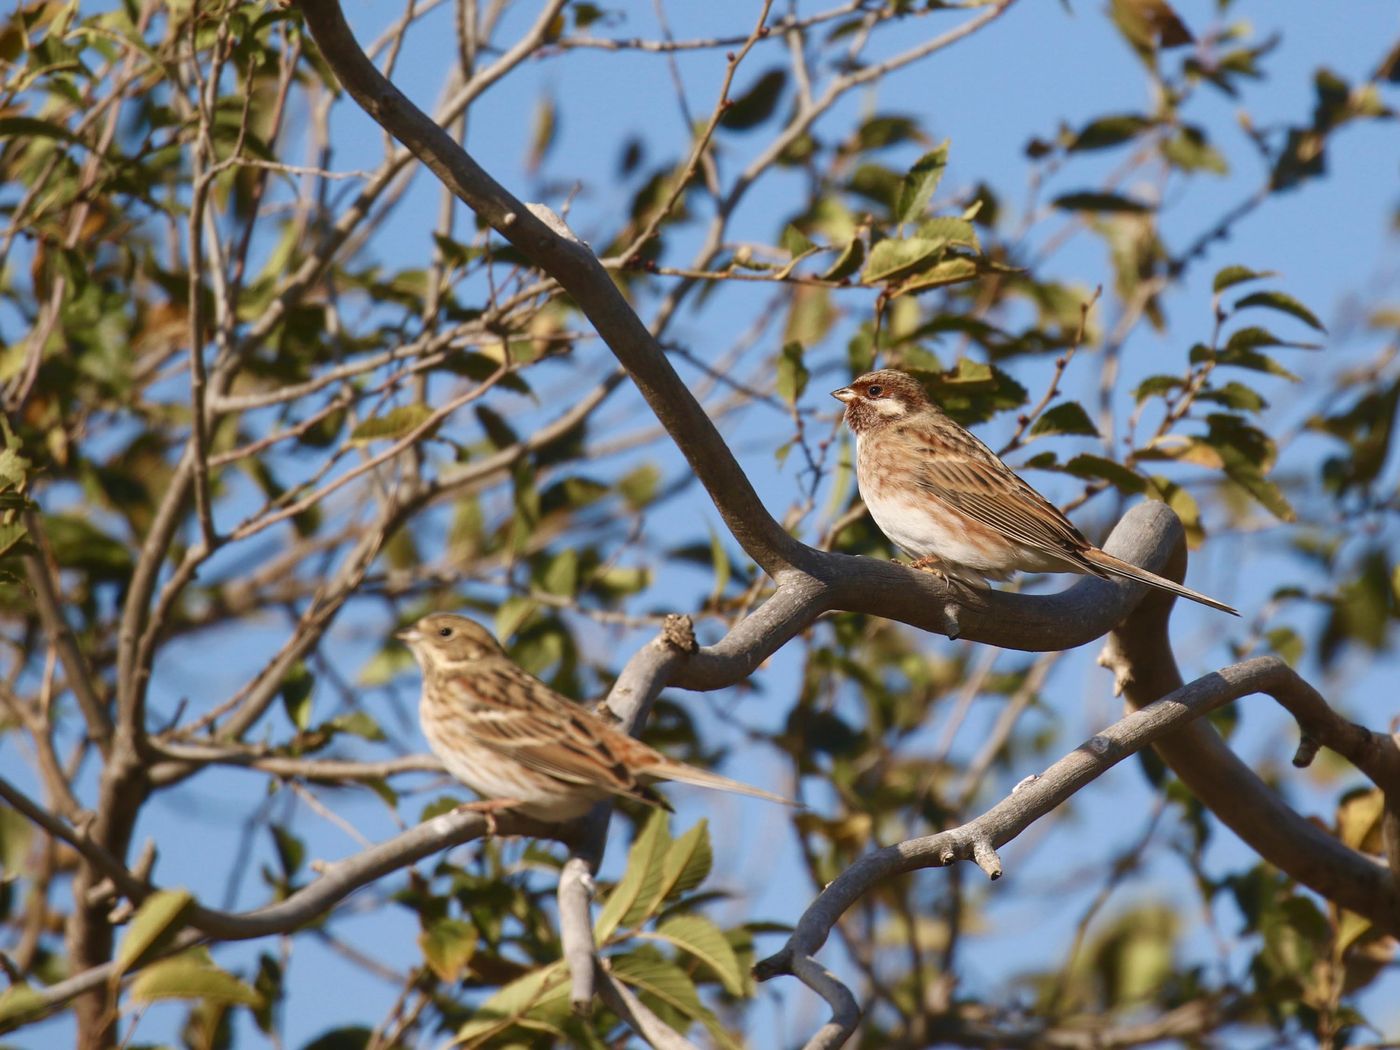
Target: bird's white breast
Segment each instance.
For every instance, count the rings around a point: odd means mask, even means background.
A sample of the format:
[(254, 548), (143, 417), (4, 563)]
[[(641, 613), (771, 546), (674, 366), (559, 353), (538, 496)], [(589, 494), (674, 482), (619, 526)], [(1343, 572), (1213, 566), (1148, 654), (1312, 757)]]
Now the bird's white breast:
[(901, 550), (915, 559), (930, 557), (940, 559), (947, 574), (980, 586), (986, 578), (1005, 579), (1015, 567), (1008, 564), (1004, 540), (989, 543), (986, 529), (971, 522), (927, 495), (898, 484), (897, 472), (882, 470), (863, 435), (857, 438), (858, 486), (868, 510), (883, 534)]

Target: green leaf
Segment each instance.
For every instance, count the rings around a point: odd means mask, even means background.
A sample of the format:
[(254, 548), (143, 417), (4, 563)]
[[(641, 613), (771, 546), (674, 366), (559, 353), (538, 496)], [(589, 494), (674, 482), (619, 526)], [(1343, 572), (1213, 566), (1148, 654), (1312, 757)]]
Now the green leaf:
[(225, 1005), (239, 1005), (257, 1008), (263, 1005), (263, 997), (253, 988), (214, 964), (207, 949), (199, 948), (171, 958), (154, 963), (137, 976), (130, 986), (130, 994), (136, 1002), (147, 1003), (170, 999), (194, 999)]
[(378, 777), (366, 777), (360, 781), (362, 786), (369, 789), (379, 797), (389, 811), (396, 812), (400, 803), (399, 795), (385, 779)]
[(304, 862), (306, 849), (303, 841), (284, 826), (280, 824), (272, 824), (270, 829), (281, 868), (285, 876), (290, 879), (299, 872)]
[(1213, 284), (1213, 292), (1217, 294), (1237, 284), (1273, 276), (1273, 271), (1256, 271), (1241, 265), (1229, 265), (1216, 272)]
[(660, 899), (664, 861), (670, 846), (666, 814), (659, 810), (652, 813), (631, 847), (626, 871), (609, 895), (595, 924), (595, 942), (605, 944), (622, 923), (632, 923), (651, 914)]
[(386, 737), (376, 720), (366, 711), (353, 711), (335, 717), (325, 724), (333, 731), (347, 733), (369, 741), (384, 741)]
[(709, 874), (713, 863), (713, 858), (707, 821), (703, 819), (674, 841), (668, 850), (662, 867), (661, 892), (663, 900), (671, 900), (700, 885)]
[(1275, 310), (1297, 318), (1315, 330), (1325, 332), (1325, 328), (1312, 312), (1300, 302), (1291, 296), (1279, 291), (1261, 291), (1246, 296), (1234, 303), (1234, 309), (1238, 310), (1251, 307), (1261, 307)]
[(1162, 154), (1169, 163), (1180, 170), (1189, 172), (1202, 171), (1220, 175), (1229, 174), (1229, 166), (1223, 154), (1212, 145), (1203, 131), (1197, 127), (1183, 126), (1162, 144)]
[(590, 591), (614, 598), (636, 593), (646, 588), (652, 579), (649, 570), (644, 567), (626, 566), (613, 566), (599, 575), (595, 574), (590, 581)]
[(413, 431), (424, 423), (432, 414), (433, 410), (426, 404), (416, 403), (395, 408), (382, 415), (365, 420), (355, 427), (350, 436), (351, 443), (363, 444), (378, 440), (396, 440)]
[(1045, 412), (1035, 421), (1030, 430), (1030, 436), (1065, 434), (1074, 435), (1097, 436), (1098, 432), (1086, 410), (1079, 403), (1067, 401), (1054, 406)]
[(455, 1043), (468, 1047), (481, 1046), (488, 1038), (504, 1031), (525, 1015), (530, 1009), (552, 991), (567, 990), (567, 971), (562, 961), (556, 961), (510, 982), (474, 1010), (472, 1017), (457, 1030)]
[(480, 254), (480, 249), (467, 246), (445, 235), (435, 232), (432, 236), (444, 262), (451, 266), (460, 267), (467, 265), (476, 255)]
[(689, 1019), (702, 1021), (716, 1044), (728, 1050), (739, 1050), (738, 1046), (701, 1001), (693, 982), (685, 972), (669, 961), (636, 952), (609, 959), (611, 971), (616, 978), (633, 987), (644, 1000), (648, 999)]
[(7, 489), (19, 489), (25, 485), (31, 461), (19, 453), (20, 442), (10, 429), (7, 423), (0, 416), (0, 432), (4, 435), (5, 446), (0, 452), (0, 487)]
[[(981, 272), (976, 261), (964, 257), (956, 256), (943, 259), (930, 268), (918, 271), (898, 285), (898, 294), (912, 294), (974, 279)], [(1008, 269), (1001, 272), (1014, 272)]]
[(1226, 464), (1226, 475), (1282, 522), (1292, 522), (1296, 520), (1296, 513), (1278, 485), (1266, 478), (1251, 465), (1238, 464), (1227, 457)]
[(819, 248), (795, 226), (790, 224), (785, 226), (780, 239), (780, 246), (795, 258), (802, 256), (818, 249)]
[(73, 143), (82, 146), (87, 146), (81, 139), (65, 126), (36, 118), (23, 116), (0, 117), (0, 138), (45, 138)]
[(478, 404), (475, 409), (475, 414), (491, 445), (498, 450), (509, 448), (518, 444), (519, 438), (516, 432), (500, 414), (486, 405)]
[(300, 1050), (364, 1050), (373, 1044), (374, 1031), (366, 1025), (347, 1024), (324, 1030), (309, 1042), (302, 1045)]
[(1163, 395), (1179, 388), (1183, 385), (1183, 381), (1180, 377), (1168, 375), (1153, 375), (1142, 381), (1135, 389), (1133, 393), (1136, 403), (1140, 404), (1148, 398)]
[(902, 239), (888, 238), (879, 242), (872, 247), (861, 277), (862, 283), (873, 284), (906, 274), (922, 265), (931, 265), (947, 247), (947, 241), (940, 238), (911, 237)]
[(27, 1017), (44, 1009), (46, 1000), (40, 991), (34, 989), (26, 983), (21, 982), (12, 985), (0, 994), (0, 1028), (6, 1028)]
[(113, 538), (82, 517), (56, 514), (43, 516), (43, 530), (52, 545), (55, 562), (68, 570), (81, 570), (101, 579), (115, 579), (129, 582), (133, 567), (132, 553), (129, 545)]
[(1197, 400), (1221, 404), (1239, 411), (1257, 412), (1267, 407), (1267, 401), (1253, 388), (1237, 382), (1230, 382), (1218, 387), (1211, 387), (1197, 394)]
[(1167, 504), (1179, 518), (1185, 531), (1188, 545), (1193, 549), (1199, 547), (1204, 539), (1204, 530), (1201, 523), (1199, 504), (1187, 489), (1165, 477), (1154, 474), (1149, 480), (1148, 495)]
[(307, 730), (311, 724), (312, 698), (315, 678), (306, 667), (304, 662), (298, 661), (286, 674), (280, 687), (280, 691), (284, 706), (289, 718), (298, 730)]
[(382, 685), (390, 681), (409, 668), (415, 666), (415, 662), (409, 650), (400, 642), (394, 641), (372, 657), (364, 666), (356, 679), (361, 685), (370, 686)]
[(916, 236), (933, 240), (943, 239), (950, 246), (964, 247), (980, 251), (980, 241), (971, 222), (964, 218), (952, 217), (936, 217), (924, 221), (917, 227)]
[(922, 132), (919, 121), (906, 116), (894, 115), (876, 115), (867, 119), (858, 127), (856, 134), (859, 151), (877, 150), (907, 142), (915, 142), (921, 138)]
[(1373, 927), (1373, 921), (1354, 912), (1343, 909), (1339, 919), (1334, 950), (1337, 957), (1341, 957), (1356, 941)]
[(8, 883), (9, 877), (20, 874), (27, 857), (35, 826), (25, 817), (7, 805), (0, 808), (0, 873)]
[(954, 419), (966, 425), (987, 420), (998, 412), (1018, 408), (1026, 402), (1027, 391), (1008, 374), (997, 367), (967, 358), (959, 358), (952, 373), (929, 375), (912, 369), (914, 376), (924, 382), (934, 400)]
[(540, 585), (545, 592), (554, 595), (571, 597), (577, 593), (580, 578), (578, 550), (571, 546), (560, 551), (550, 559), (540, 578)]
[(535, 600), (518, 595), (511, 595), (498, 607), (495, 620), (495, 633), (497, 638), (504, 642), (515, 634), (538, 609), (538, 604)]
[(725, 990), (735, 996), (743, 996), (746, 991), (743, 970), (732, 947), (718, 926), (703, 916), (690, 914), (680, 914), (669, 917), (659, 924), (654, 934), (693, 956), (715, 972)]
[(1095, 150), (1113, 147), (1131, 140), (1149, 128), (1155, 126), (1155, 121), (1138, 114), (1117, 114), (1099, 118), (1089, 123), (1077, 133), (1067, 148), (1070, 152)]
[(142, 903), (131, 920), (115, 955), (114, 962), (118, 974), (125, 972), (166, 945), (183, 926), (194, 901), (193, 895), (183, 889), (157, 891)]
[(1065, 464), (1064, 469), (1069, 474), (1083, 478), (1105, 480), (1124, 493), (1139, 494), (1146, 490), (1146, 479), (1119, 463), (1099, 456), (1082, 454), (1075, 457)]
[(864, 261), (866, 253), (864, 240), (858, 234), (848, 241), (835, 262), (822, 276), (822, 280), (839, 281), (851, 276), (859, 270)]
[(1295, 513), (1279, 487), (1263, 475), (1272, 463), (1276, 451), (1273, 441), (1261, 431), (1247, 424), (1239, 417), (1223, 414), (1214, 414), (1208, 417), (1210, 428), (1205, 437), (1193, 439), (1179, 458), (1210, 464), (1210, 457), (1215, 457), (1227, 477), (1282, 521), (1295, 521)]
[[(1256, 351), (1260, 348), (1285, 347), (1301, 349), (1312, 348), (1310, 344), (1290, 343), (1279, 339), (1266, 329), (1252, 326), (1240, 329), (1231, 335), (1224, 349), (1214, 356), (1219, 365), (1234, 367), (1276, 375), (1294, 382), (1300, 381), (1298, 377), (1269, 356)], [(1211, 358), (1211, 353), (1206, 347), (1192, 349), (1192, 364)]]
[(617, 483), (617, 488), (631, 510), (642, 510), (655, 498), (658, 491), (661, 478), (659, 469), (653, 463), (644, 463), (623, 476)]
[(894, 212), (894, 221), (899, 224), (915, 221), (925, 210), (942, 177), (947, 164), (948, 146), (947, 141), (917, 160), (902, 181)]
[(774, 113), (788, 77), (782, 68), (773, 68), (762, 74), (750, 89), (738, 98), (730, 100), (720, 119), (720, 125), (726, 129), (739, 131), (752, 129), (765, 121)]
[(809, 285), (801, 285), (793, 290), (787, 318), (781, 339), (781, 343), (798, 342), (805, 347), (822, 343), (840, 317), (833, 304), (830, 289)]
[(795, 404), (805, 390), (810, 374), (803, 360), (803, 346), (795, 341), (783, 345), (778, 362), (776, 388), (779, 395), (790, 404)]
[(717, 531), (710, 529), (710, 546), (712, 570), (714, 578), (714, 582), (711, 594), (711, 601), (717, 603), (722, 597), (732, 575), (732, 567), (723, 539)]
[(1155, 206), (1113, 193), (1088, 191), (1064, 194), (1051, 201), (1052, 206), (1063, 210), (1102, 213), (1119, 213), (1142, 214), (1149, 213), (1155, 210)]
[(434, 920), (418, 935), (418, 943), (428, 965), (439, 979), (447, 983), (454, 983), (459, 979), (475, 951), (478, 935), (474, 926), (466, 921), (449, 917)]

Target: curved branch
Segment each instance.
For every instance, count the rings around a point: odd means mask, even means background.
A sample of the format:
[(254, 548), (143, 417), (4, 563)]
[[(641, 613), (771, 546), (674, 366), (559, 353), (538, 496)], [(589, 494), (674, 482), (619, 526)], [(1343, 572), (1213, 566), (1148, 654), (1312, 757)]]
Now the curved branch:
[[(1058, 596), (1032, 598), (989, 591), (984, 604), (958, 606), (960, 596), (930, 576), (893, 565), (816, 550), (791, 537), (767, 512), (730, 449), (596, 257), (546, 209), (524, 205), (494, 180), (440, 127), (412, 103), (369, 62), (354, 39), (335, 0), (301, 0), (306, 21), (326, 59), (346, 89), (368, 114), (415, 153), (453, 192), (572, 296), (629, 374), (706, 489), (730, 531), (749, 556), (780, 583), (799, 589), (773, 607), (785, 609), (781, 625), (765, 620), (748, 628), (766, 639), (756, 649), (740, 634), (726, 650), (700, 654), (682, 674), (702, 682), (729, 676), (731, 669), (715, 675), (712, 660), (734, 654), (751, 668), (823, 611), (839, 608), (890, 616), (912, 625), (1012, 648), (1040, 650), (1069, 648), (1097, 638), (1121, 620), (1143, 588), (1089, 580)], [(1168, 523), (1174, 516), (1157, 504), (1158, 520), (1124, 521), (1114, 535), (1122, 547), (1110, 551), (1153, 570), (1168, 558), (1177, 539)]]
[(651, 408), (674, 438), (745, 552), (771, 574), (801, 562), (804, 548), (767, 512), (733, 455), (597, 258), (545, 208), (532, 209), (517, 199), (487, 173), (442, 128), (402, 94), (366, 57), (346, 24), (336, 0), (301, 0), (300, 7), (323, 55), (347, 91), (371, 117), (408, 147), (451, 191), (569, 293), (629, 373)]
[[(290, 932), (316, 919), (352, 893), (390, 873), (447, 848), (481, 837), (487, 830), (487, 822), (480, 813), (457, 810), (426, 821), (390, 839), (337, 862), (322, 866), (319, 878), (279, 902), (245, 912), (227, 912), (193, 903), (185, 921), (190, 929), (171, 946), (175, 952), (208, 937), (220, 941), (243, 940)], [(138, 904), (159, 888), (136, 877), (88, 837), (45, 812), (1, 779), (0, 796), (56, 837), (73, 846), (108, 876), (120, 891)], [(27, 1023), (126, 973), (110, 960), (26, 996), (24, 1013), (9, 1017), (0, 1028)], [(572, 842), (574, 837), (568, 825), (551, 825), (506, 813), (495, 818), (498, 835), (520, 835)]]
[[(1400, 750), (1390, 738), (1347, 722), (1332, 711), (1318, 693), (1277, 657), (1260, 657), (1208, 674), (1125, 716), (1053, 764), (1043, 774), (1026, 779), (1006, 798), (974, 821), (937, 834), (909, 840), (867, 854), (830, 883), (805, 911), (784, 948), (753, 967), (760, 981), (784, 974), (795, 975), (834, 1006), (832, 1021), (807, 1046), (836, 1047), (851, 1034), (857, 1021), (831, 983), (835, 978), (816, 964), (814, 957), (842, 915), (875, 885), (892, 876), (917, 869), (949, 865), (957, 860), (974, 860), (993, 880), (1001, 874), (995, 851), (1122, 760), (1148, 746), (1180, 738), (1207, 713), (1255, 692), (1272, 696), (1295, 716), (1305, 739), (1312, 738), (1365, 765), (1360, 767), (1387, 790), (1400, 772)], [(1363, 876), (1357, 880), (1375, 887), (1372, 897), (1351, 907), (1389, 933), (1400, 932), (1400, 897), (1386, 867), (1317, 830), (1317, 835), (1345, 854)]]
[[(1293, 809), (1235, 755), (1211, 726), (1197, 722), (1156, 743), (1156, 751), (1194, 795), (1256, 852), (1304, 886), (1390, 931), (1400, 930), (1400, 883), (1392, 874), (1351, 849)], [(1282, 663), (1259, 688), (1276, 696), (1299, 719), (1306, 737), (1325, 744), (1358, 765), (1385, 793), (1388, 822), (1400, 811), (1400, 762), (1393, 739), (1350, 724), (1330, 710), (1320, 696)], [(1108, 638), (1099, 662), (1114, 672), (1118, 690), (1131, 708), (1144, 708), (1182, 686), (1167, 634), (1168, 605), (1150, 596)]]
[[(709, 494), (729, 530), (747, 554), (779, 584), (776, 594), (718, 645), (688, 657), (639, 653), (624, 675), (614, 710), (631, 721), (666, 683), (708, 690), (737, 682), (824, 611), (842, 609), (894, 618), (913, 626), (1010, 648), (1041, 651), (1082, 645), (1120, 624), (1106, 656), (1135, 705), (1147, 704), (1182, 685), (1166, 639), (1166, 614), (1172, 601), (1155, 595), (1145, 602), (1141, 585), (1085, 580), (1059, 595), (1031, 597), (988, 591), (966, 601), (937, 581), (900, 566), (817, 551), (793, 539), (768, 513), (724, 441), (594, 255), (547, 209), (520, 203), (373, 67), (354, 41), (335, 0), (301, 0), (308, 26), (342, 84), (368, 114), (398, 138), (462, 200), (572, 296), (627, 371)], [(1309, 886), (1393, 929), (1395, 889), (1386, 872), (1317, 830), (1272, 795), (1205, 727), (1193, 726), (1160, 748), (1187, 785), (1264, 856)], [(1119, 557), (1180, 580), (1186, 562), (1180, 524), (1165, 506), (1146, 503), (1124, 518), (1105, 547)], [(995, 858), (982, 849), (983, 866), (995, 867)]]

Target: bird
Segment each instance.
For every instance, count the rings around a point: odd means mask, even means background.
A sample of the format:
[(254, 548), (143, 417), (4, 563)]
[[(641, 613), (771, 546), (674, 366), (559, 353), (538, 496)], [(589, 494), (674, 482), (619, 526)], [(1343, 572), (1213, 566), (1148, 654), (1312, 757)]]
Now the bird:
[(856, 437), (857, 481), (860, 494), (879, 529), (920, 568), (934, 571), (953, 587), (985, 587), (987, 579), (1004, 580), (1016, 571), (1073, 573), (1138, 582), (1238, 616), (1231, 606), (1109, 554), (1090, 543), (1065, 515), (1006, 465), (987, 445), (940, 410), (914, 376), (888, 368), (866, 373), (831, 394), (845, 404), (844, 421)]
[(738, 793), (790, 805), (789, 799), (669, 758), (557, 692), (513, 662), (488, 630), (467, 616), (435, 612), (395, 635), (410, 648), (423, 673), (419, 714), (429, 746), (450, 774), (483, 797), (464, 807), (486, 813), (493, 828), (492, 813), (507, 809), (544, 822), (564, 822), (583, 815), (597, 802), (616, 795), (669, 809), (664, 798), (651, 788), (652, 781), (667, 780)]

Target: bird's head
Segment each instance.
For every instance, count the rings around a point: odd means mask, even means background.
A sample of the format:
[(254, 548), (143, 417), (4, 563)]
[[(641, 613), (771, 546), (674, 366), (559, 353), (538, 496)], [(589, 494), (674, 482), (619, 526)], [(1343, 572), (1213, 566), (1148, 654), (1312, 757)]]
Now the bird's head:
[(883, 369), (863, 374), (849, 385), (832, 392), (832, 396), (846, 405), (844, 417), (848, 426), (858, 434), (899, 421), (930, 407), (931, 401), (919, 381), (906, 373), (893, 369)]
[(408, 645), (421, 667), (425, 670), (468, 663), (503, 654), (500, 645), (487, 629), (469, 618), (454, 614), (436, 613), (424, 617), (409, 628), (397, 633), (396, 637)]

